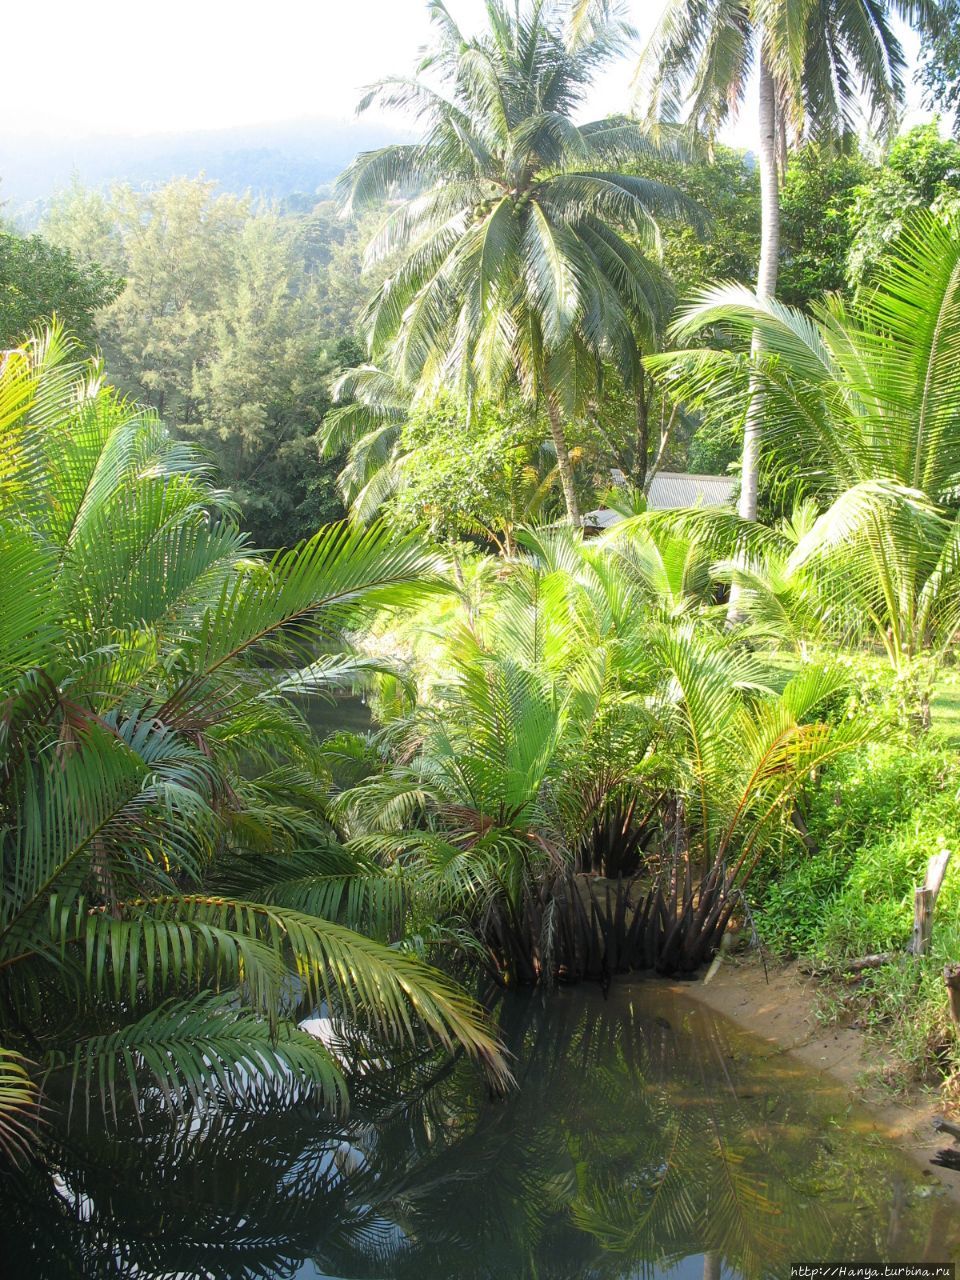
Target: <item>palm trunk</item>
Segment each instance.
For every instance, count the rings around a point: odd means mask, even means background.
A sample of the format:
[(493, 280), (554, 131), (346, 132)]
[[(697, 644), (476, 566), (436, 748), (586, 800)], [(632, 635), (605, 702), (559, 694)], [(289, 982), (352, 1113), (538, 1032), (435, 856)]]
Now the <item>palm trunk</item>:
[(558, 468), (561, 480), (569, 524), (580, 527), (581, 519), (575, 486), (573, 467), (563, 430), (563, 426), (557, 406), (549, 392), (545, 398), (552, 439), (555, 446)]
[(640, 386), (636, 394), (636, 440), (633, 481), (636, 488), (642, 492), (646, 492), (649, 446), (649, 402), (645, 380), (641, 374)]
[[(780, 229), (780, 202), (777, 159), (777, 119), (775, 83), (766, 57), (761, 50), (760, 65), (759, 106), (760, 127), (759, 160), (761, 195), (761, 248), (757, 280), (757, 295), (760, 300), (768, 299), (775, 295), (777, 281)], [(758, 384), (753, 380), (745, 428), (739, 513), (743, 519), (756, 520), (758, 501), (759, 449), (763, 414), (762, 395)], [(759, 335), (754, 335), (751, 355), (756, 356), (760, 348)]]
[[(780, 230), (780, 199), (777, 158), (778, 130), (775, 81), (766, 56), (761, 46), (759, 90), (759, 165), (761, 196), (761, 246), (756, 289), (758, 300), (774, 297), (777, 282)], [(738, 511), (741, 518), (753, 521), (757, 518), (760, 446), (763, 414), (762, 394), (758, 379), (751, 377), (741, 468), (741, 488)], [(731, 624), (739, 620), (738, 589), (734, 583), (731, 590), (727, 622)], [(756, 358), (761, 348), (759, 333), (754, 333), (750, 357)]]

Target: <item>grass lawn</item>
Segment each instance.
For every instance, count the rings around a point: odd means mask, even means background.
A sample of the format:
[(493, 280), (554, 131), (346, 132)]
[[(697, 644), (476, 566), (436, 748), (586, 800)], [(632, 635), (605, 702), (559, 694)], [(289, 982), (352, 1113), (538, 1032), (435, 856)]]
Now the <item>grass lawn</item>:
[(960, 672), (951, 670), (942, 674), (937, 683), (931, 705), (932, 727), (943, 736), (950, 745), (960, 748)]
[[(950, 746), (960, 750), (960, 668), (951, 668), (940, 673), (931, 703), (932, 727)], [(776, 652), (763, 655), (769, 665), (782, 673), (785, 680), (800, 668), (799, 658), (793, 653)], [(875, 669), (880, 677), (890, 672), (886, 661), (877, 654), (871, 659), (861, 653), (853, 655), (871, 671)]]

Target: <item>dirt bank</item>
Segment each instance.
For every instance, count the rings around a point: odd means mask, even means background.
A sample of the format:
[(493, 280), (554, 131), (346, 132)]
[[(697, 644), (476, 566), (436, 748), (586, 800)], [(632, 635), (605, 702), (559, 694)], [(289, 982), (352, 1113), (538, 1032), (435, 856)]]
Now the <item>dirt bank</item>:
[(790, 1052), (810, 1068), (825, 1072), (845, 1086), (857, 1100), (866, 1105), (876, 1120), (877, 1130), (904, 1150), (927, 1174), (938, 1179), (960, 1205), (960, 1174), (930, 1165), (930, 1158), (940, 1149), (951, 1144), (948, 1136), (935, 1133), (932, 1119), (943, 1110), (936, 1092), (913, 1088), (895, 1095), (869, 1080), (885, 1064), (881, 1046), (862, 1031), (849, 1026), (820, 1024), (815, 1016), (816, 980), (800, 974), (795, 965), (764, 969), (758, 960), (724, 960), (711, 978), (675, 984), (677, 990), (729, 1018), (749, 1032), (771, 1041), (782, 1052)]

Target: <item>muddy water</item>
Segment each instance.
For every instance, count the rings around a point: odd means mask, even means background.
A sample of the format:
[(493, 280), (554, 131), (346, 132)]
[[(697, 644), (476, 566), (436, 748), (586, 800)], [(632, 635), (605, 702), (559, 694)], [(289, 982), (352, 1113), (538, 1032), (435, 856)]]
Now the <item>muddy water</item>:
[[(654, 982), (618, 985), (607, 1000), (592, 987), (508, 999), (499, 1011), (519, 1087), (507, 1099), (493, 1100), (470, 1067), (417, 1060), (370, 1072), (355, 1082), (354, 1112), (346, 1123), (300, 1109), (280, 1115), (223, 1118), (201, 1131), (175, 1139), (147, 1130), (62, 1169), (59, 1225), (46, 1204), (19, 1210), (12, 1237), (20, 1275), (354, 1278), (358, 1280), (565, 1280), (788, 1276), (791, 1262), (952, 1260), (960, 1257), (960, 1223), (955, 1207), (906, 1157), (877, 1134), (869, 1114), (850, 1106), (849, 1096), (722, 1018)], [(58, 1262), (52, 1261), (52, 1232), (59, 1232)]]

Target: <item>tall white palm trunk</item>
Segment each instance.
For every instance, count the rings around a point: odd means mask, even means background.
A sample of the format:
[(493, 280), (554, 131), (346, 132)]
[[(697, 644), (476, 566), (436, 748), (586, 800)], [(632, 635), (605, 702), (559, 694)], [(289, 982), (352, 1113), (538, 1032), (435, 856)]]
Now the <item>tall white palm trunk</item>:
[[(780, 203), (777, 156), (778, 126), (775, 82), (761, 42), (759, 69), (759, 166), (761, 197), (761, 246), (756, 290), (759, 300), (774, 297), (777, 283), (780, 229)], [(759, 459), (763, 420), (763, 400), (759, 380), (751, 378), (750, 395), (744, 430), (739, 508), (741, 519), (756, 520), (758, 507)], [(740, 619), (738, 603), (739, 591), (735, 583), (731, 589), (727, 620), (731, 626)], [(755, 358), (760, 350), (760, 335), (755, 332), (750, 355)]]
[[(759, 95), (759, 165), (761, 196), (761, 246), (756, 291), (759, 299), (764, 300), (774, 297), (777, 282), (780, 230), (780, 205), (777, 158), (777, 119), (775, 83), (766, 56), (761, 48)], [(759, 453), (763, 414), (762, 397), (758, 383), (751, 383), (751, 397), (745, 425), (739, 514), (746, 519), (754, 520), (757, 514), (758, 494)], [(751, 355), (756, 355), (759, 349), (759, 337), (754, 336)]]

